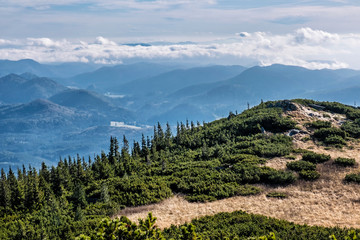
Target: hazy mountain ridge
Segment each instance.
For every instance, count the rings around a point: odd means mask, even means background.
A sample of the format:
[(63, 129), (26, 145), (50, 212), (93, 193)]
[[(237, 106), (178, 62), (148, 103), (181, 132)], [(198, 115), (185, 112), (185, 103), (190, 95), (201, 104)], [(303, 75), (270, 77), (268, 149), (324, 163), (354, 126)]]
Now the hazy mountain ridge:
[(139, 79), (152, 77), (165, 72), (170, 71), (176, 68), (176, 66), (159, 64), (152, 63), (148, 63), (144, 62), (145, 63), (123, 64), (124, 65), (108, 66), (102, 67), (92, 72), (89, 72), (77, 75), (67, 80), (68, 82), (73, 84), (82, 88), (88, 88), (90, 87), (103, 92), (109, 91), (112, 92), (116, 91), (119, 87), (118, 86), (131, 81)]
[[(358, 71), (345, 69), (335, 70), (311, 70), (299, 67), (280, 65), (279, 64), (266, 67), (253, 67), (246, 70), (234, 77), (229, 79), (208, 84), (203, 84), (195, 85), (179, 90), (173, 94), (169, 95), (167, 99), (175, 101), (179, 99), (183, 102), (188, 102), (195, 104), (205, 105), (210, 109), (220, 105), (224, 108), (228, 107), (228, 112), (235, 103), (242, 105), (244, 109), (247, 103), (253, 105), (258, 103), (262, 100), (271, 100), (289, 98), (311, 97), (316, 99), (317, 94), (330, 92), (335, 94), (343, 88), (349, 88), (360, 84), (355, 82)], [(331, 95), (327, 93), (326, 97), (318, 100), (327, 100), (331, 101)], [(358, 95), (351, 94), (346, 98), (358, 98)], [(348, 80), (350, 75), (352, 80)], [(223, 116), (227, 113), (223, 111)], [(349, 104), (354, 101), (345, 103)]]
[(175, 70), (158, 75), (157, 76), (145, 79), (141, 79), (130, 82), (119, 87), (120, 92), (126, 94), (144, 94), (146, 95), (150, 93), (166, 95), (170, 93), (178, 90), (182, 88), (190, 86), (196, 84), (216, 82), (218, 81), (225, 80), (240, 73), (247, 68), (240, 66), (222, 66), (214, 65), (216, 66), (200, 67), (193, 68), (187, 69), (181, 69)]
[(75, 63), (48, 64), (42, 64), (31, 59), (24, 59), (16, 61), (6, 60), (0, 60), (0, 77), (13, 73), (16, 74), (21, 74), (27, 72), (43, 77), (52, 77), (61, 78), (74, 76), (74, 75), (93, 70), (100, 67), (94, 64), (82, 63), (73, 62)]
[(35, 75), (24, 75), (23, 76), (14, 74), (10, 74), (1, 78), (0, 79), (0, 101), (7, 103), (25, 103), (34, 100), (38, 98), (46, 98), (50, 97), (55, 94), (65, 90), (67, 88), (49, 78), (42, 77), (38, 77)]
[[(207, 122), (228, 115), (229, 111), (240, 112), (250, 106), (269, 100), (304, 97), (330, 101), (335, 100), (350, 104), (360, 102), (359, 71), (347, 69), (333, 70), (311, 70), (299, 67), (280, 65), (279, 64), (266, 67), (252, 67), (247, 69), (241, 66), (206, 66), (189, 68), (177, 67), (177, 65), (144, 63), (128, 64), (106, 67), (70, 78), (77, 85), (87, 87), (92, 84), (94, 91), (79, 89), (70, 89), (49, 78), (39, 77), (35, 74), (42, 65), (30, 60), (23, 60), (20, 74), (11, 74), (0, 78), (0, 128), (4, 137), (3, 146), (17, 145), (15, 134), (27, 134), (24, 138), (33, 139), (26, 142), (27, 146), (34, 146), (55, 137), (60, 140), (56, 143), (48, 141), (48, 151), (65, 154), (67, 148), (72, 155), (78, 151), (84, 153), (96, 147), (93, 143), (95, 138), (100, 146), (105, 146), (109, 136), (115, 133), (119, 135), (129, 131), (135, 136), (139, 132), (131, 129), (110, 127), (110, 121), (120, 122), (140, 128), (148, 132), (147, 125), (153, 125), (157, 122), (175, 124), (179, 121)], [(22, 149), (27, 152), (31, 148), (22, 144), (15, 153), (6, 156), (20, 156)], [(29, 136), (39, 130), (43, 131), (43, 135), (35, 139)], [(110, 89), (110, 97), (102, 94)], [(59, 81), (65, 83), (69, 80), (64, 78)], [(119, 85), (122, 80), (128, 83)], [(52, 129), (48, 133), (45, 129)], [(100, 129), (105, 130), (103, 135)], [(95, 91), (101, 89), (100, 93)]]

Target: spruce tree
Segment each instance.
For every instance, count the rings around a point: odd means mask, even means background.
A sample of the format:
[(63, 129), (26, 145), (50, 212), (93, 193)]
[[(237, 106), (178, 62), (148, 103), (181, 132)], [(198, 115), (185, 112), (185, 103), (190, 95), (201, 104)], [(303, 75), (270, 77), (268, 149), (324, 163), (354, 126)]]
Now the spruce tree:
[(3, 168), (1, 170), (0, 188), (0, 207), (6, 208), (10, 207), (10, 198), (11, 196), (10, 191), (7, 180), (5, 172)]
[(50, 173), (48, 169), (48, 168), (44, 162), (42, 162), (41, 167), (41, 169), (39, 173), (39, 176), (42, 176), (44, 179), (45, 180), (48, 182), (50, 181)]
[(110, 202), (110, 198), (107, 185), (108, 184), (104, 183), (101, 185), (100, 200), (100, 201), (104, 203), (108, 203)]
[(13, 210), (19, 210), (23, 208), (24, 195), (20, 187), (17, 179), (16, 178), (14, 173), (10, 167), (8, 174), (8, 184), (10, 191), (10, 203)]
[(129, 144), (124, 134), (123, 139), (123, 146), (121, 150), (121, 163), (123, 164), (125, 172), (129, 175), (131, 175), (132, 169), (132, 163), (131, 158), (129, 152)]
[(73, 204), (76, 210), (76, 206), (77, 207), (85, 208), (87, 204), (86, 198), (85, 191), (81, 183), (76, 181), (75, 186), (73, 193), (71, 197), (73, 202)]
[(31, 210), (35, 209), (39, 206), (40, 202), (40, 198), (38, 184), (38, 177), (36, 169), (30, 167), (29, 172), (28, 170), (27, 181), (25, 187), (25, 206), (26, 208)]
[(166, 148), (170, 148), (172, 139), (172, 133), (170, 124), (167, 122), (166, 126), (165, 137), (165, 142)]
[(114, 140), (112, 136), (110, 138), (110, 147), (109, 151), (108, 158), (111, 164), (114, 164), (115, 160), (115, 149)]

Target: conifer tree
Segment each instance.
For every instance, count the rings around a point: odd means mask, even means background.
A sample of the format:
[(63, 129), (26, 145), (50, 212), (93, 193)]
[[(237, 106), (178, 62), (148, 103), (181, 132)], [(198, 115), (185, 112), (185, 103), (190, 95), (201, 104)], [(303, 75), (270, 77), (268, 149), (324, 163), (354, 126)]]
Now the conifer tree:
[(17, 179), (16, 178), (14, 173), (10, 167), (8, 174), (8, 184), (10, 191), (10, 202), (12, 209), (17, 210), (21, 209), (23, 208), (23, 204), (24, 198), (22, 190), (21, 190)]
[(114, 147), (114, 140), (112, 136), (110, 138), (110, 146), (108, 157), (110, 162), (113, 163), (114, 163), (115, 150)]
[(77, 154), (76, 171), (76, 178), (80, 181), (84, 181), (85, 179), (85, 172), (82, 164), (82, 160), (78, 154)]
[(38, 175), (36, 169), (30, 167), (30, 168), (27, 175), (27, 179), (25, 187), (25, 207), (28, 209), (36, 209), (40, 202), (40, 198), (38, 184)]
[(132, 155), (135, 157), (139, 156), (141, 153), (141, 151), (139, 143), (134, 140), (133, 145), (132, 151)]
[(56, 169), (54, 166), (52, 166), (50, 172), (50, 181), (52, 189), (52, 190), (56, 196), (61, 196), (61, 192), (62, 186), (61, 180), (59, 176), (59, 172), (57, 167)]
[(181, 131), (179, 122), (177, 122), (177, 126), (176, 131), (177, 129), (176, 136), (176, 144), (178, 144), (179, 146), (180, 142)]
[(132, 163), (131, 158), (129, 152), (129, 144), (124, 134), (123, 139), (123, 146), (121, 150), (121, 161), (124, 167), (125, 172), (129, 175), (131, 175), (132, 169)]
[(17, 168), (17, 178), (19, 182), (23, 181), (23, 176), (22, 172), (20, 168)]
[(115, 155), (116, 159), (118, 159), (120, 155), (119, 150), (119, 143), (116, 137), (114, 139), (114, 147)]
[(71, 198), (72, 198), (75, 209), (77, 207), (85, 208), (87, 204), (86, 198), (85, 191), (81, 183), (76, 181), (73, 193)]
[(154, 129), (152, 143), (152, 148), (156, 147), (154, 148), (156, 148), (158, 143), (158, 132), (156, 126), (154, 126)]
[(42, 162), (41, 167), (41, 169), (39, 173), (39, 176), (42, 176), (44, 179), (45, 180), (48, 182), (50, 181), (50, 173), (48, 169), (48, 168), (44, 162)]
[(48, 202), (50, 201), (53, 194), (50, 186), (49, 181), (48, 183), (42, 175), (40, 176), (39, 177), (39, 189), (41, 192), (42, 193), (41, 198), (41, 202)]
[(148, 149), (146, 141), (144, 136), (142, 133), (141, 148), (141, 155), (145, 160), (146, 162), (146, 158), (149, 152), (149, 149)]
[(5, 172), (3, 168), (1, 170), (0, 188), (0, 207), (2, 207), (6, 208), (10, 207), (10, 198), (11, 196), (10, 191), (7, 180)]
[(162, 128), (160, 123), (158, 121), (157, 126), (157, 131), (158, 139), (157, 146), (158, 144), (157, 148), (158, 150), (160, 149), (164, 149), (165, 145), (165, 135)]
[(75, 212), (74, 220), (77, 221), (82, 221), (84, 218), (84, 214), (82, 208), (79, 206), (77, 206)]
[(191, 132), (194, 132), (195, 128), (195, 125), (193, 121), (191, 121), (190, 125), (191, 123), (190, 127), (191, 125)]
[(172, 135), (171, 127), (169, 123), (167, 122), (166, 126), (165, 137), (165, 144), (168, 149), (171, 145)]
[(104, 203), (108, 203), (110, 202), (110, 198), (107, 185), (108, 184), (104, 183), (101, 185), (100, 200), (100, 201)]
[(125, 135), (123, 135), (123, 146), (121, 152), (121, 153), (123, 156), (126, 152), (128, 155), (129, 151), (129, 144), (128, 140), (127, 140)]

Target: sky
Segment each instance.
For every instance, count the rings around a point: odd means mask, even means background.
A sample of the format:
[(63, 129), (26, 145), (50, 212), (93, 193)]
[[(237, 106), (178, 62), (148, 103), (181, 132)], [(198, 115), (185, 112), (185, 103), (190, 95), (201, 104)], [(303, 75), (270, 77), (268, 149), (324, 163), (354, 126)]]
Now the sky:
[[(302, 0), (298, 1), (280, 0), (103, 0), (61, 0), (57, 1), (41, 0), (0, 0), (0, 59), (16, 60), (30, 58), (43, 63), (74, 62), (89, 62), (105, 64), (120, 64), (129, 60), (154, 61), (178, 61), (201, 62), (208, 64), (268, 65), (276, 63), (301, 66), (313, 69), (328, 68), (349, 68), (360, 69), (360, 0)], [(135, 45), (130, 43), (146, 43), (149, 45)]]

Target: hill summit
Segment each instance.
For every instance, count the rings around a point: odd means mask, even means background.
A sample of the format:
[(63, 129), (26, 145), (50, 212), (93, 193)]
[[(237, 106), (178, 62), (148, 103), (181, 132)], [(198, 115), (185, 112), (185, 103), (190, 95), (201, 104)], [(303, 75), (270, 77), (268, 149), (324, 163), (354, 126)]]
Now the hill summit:
[[(142, 231), (153, 231), (155, 239), (176, 238), (188, 232), (189, 236), (215, 239), (222, 237), (246, 239), (250, 237), (265, 235), (272, 231), (281, 239), (295, 239), (300, 235), (305, 239), (327, 239), (331, 235), (344, 238), (349, 230), (334, 227), (358, 227), (359, 218), (355, 207), (358, 202), (359, 165), (360, 109), (334, 102), (318, 102), (310, 100), (296, 99), (262, 103), (239, 114), (230, 112), (226, 118), (203, 124), (191, 122), (178, 123), (175, 135), (168, 123), (165, 128), (159, 124), (155, 126), (152, 138), (143, 136), (141, 142), (134, 142), (131, 148), (127, 139), (123, 135), (121, 148), (116, 137), (111, 137), (109, 150), (86, 160), (80, 157), (60, 160), (57, 165), (50, 168), (43, 164), (39, 171), (33, 168), (18, 170), (18, 177), (11, 169), (7, 175), (2, 171), (0, 194), (0, 216), (9, 220), (0, 225), (1, 238), (14, 238), (15, 234), (11, 229), (21, 222), (25, 228), (30, 230), (24, 234), (29, 238), (36, 233), (52, 238), (71, 239), (82, 234), (94, 237), (111, 232), (111, 226), (120, 226), (112, 235), (126, 239), (134, 239), (132, 233)], [(250, 214), (241, 212), (229, 213), (223, 220), (219, 220), (224, 214), (193, 220), (191, 225), (186, 225), (191, 219), (213, 214), (244, 210)], [(139, 227), (130, 220), (147, 217), (147, 228), (141, 220), (138, 231), (134, 231)], [(261, 214), (290, 221), (296, 224), (266, 218), (251, 214)], [(155, 218), (147, 211), (152, 211), (159, 219), (156, 226), (166, 229), (162, 230), (155, 227)], [(209, 230), (204, 230), (204, 221), (215, 226)], [(56, 224), (44, 224), (50, 219), (60, 219)], [(262, 230), (261, 221), (268, 224), (267, 233)], [(306, 225), (321, 225), (321, 227), (310, 227)], [(16, 201), (9, 196), (17, 196)], [(113, 217), (102, 221), (107, 216)], [(177, 227), (170, 224), (184, 225)]]

